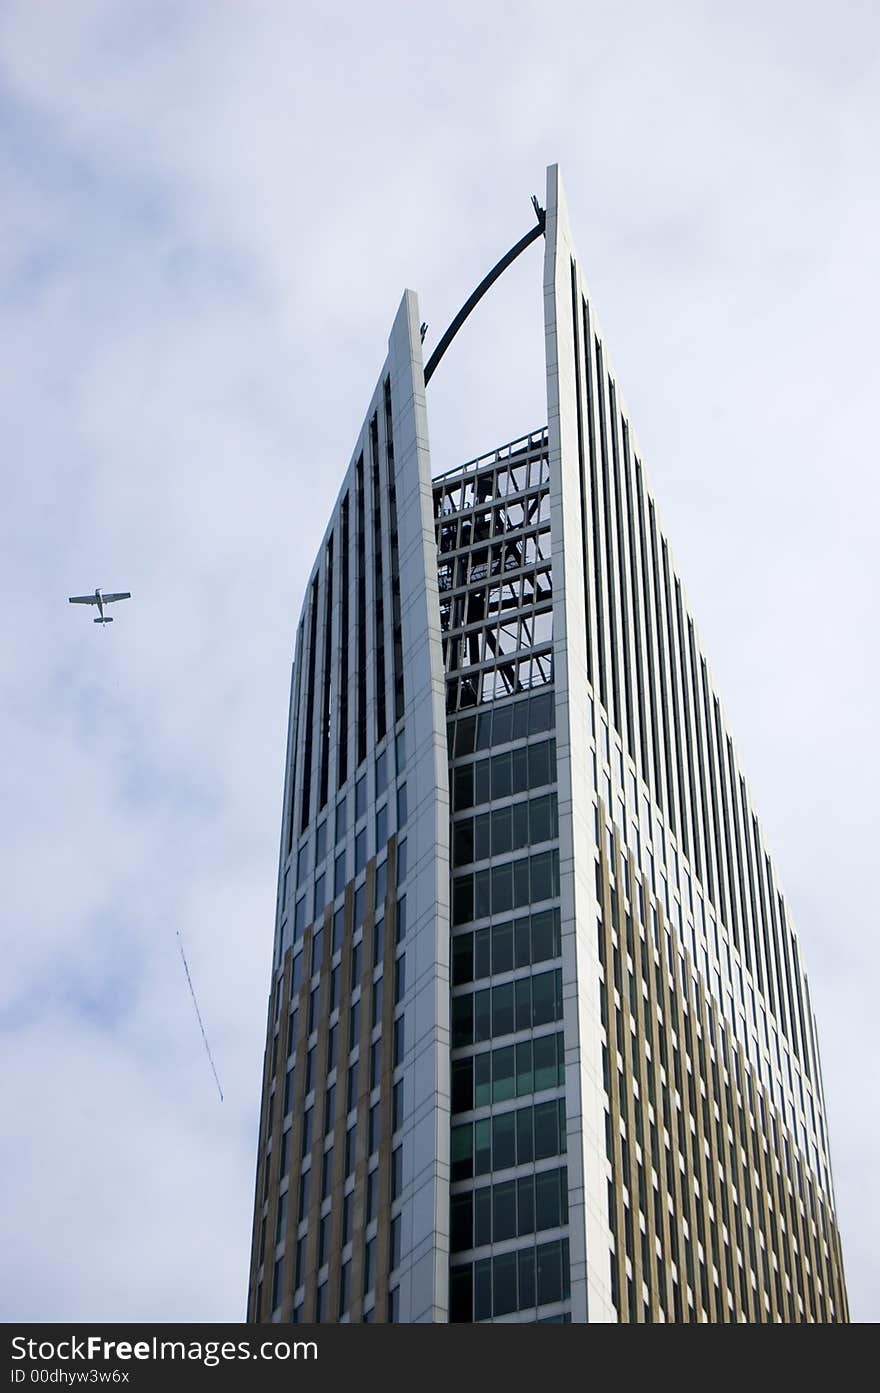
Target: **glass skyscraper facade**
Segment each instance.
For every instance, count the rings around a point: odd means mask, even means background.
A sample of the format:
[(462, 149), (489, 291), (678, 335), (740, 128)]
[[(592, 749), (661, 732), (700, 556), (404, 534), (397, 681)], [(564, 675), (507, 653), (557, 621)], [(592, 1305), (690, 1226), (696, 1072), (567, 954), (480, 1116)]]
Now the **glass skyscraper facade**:
[(813, 1009), (788, 906), (779, 886), (576, 257), (557, 169), (551, 166), (543, 214), (547, 421), (531, 434), (440, 476), (432, 475), (418, 303), (407, 291), (392, 329), (389, 349), (305, 591), (292, 678), (273, 971), (267, 1024), (248, 1315), (252, 1321), (846, 1321), (847, 1309)]

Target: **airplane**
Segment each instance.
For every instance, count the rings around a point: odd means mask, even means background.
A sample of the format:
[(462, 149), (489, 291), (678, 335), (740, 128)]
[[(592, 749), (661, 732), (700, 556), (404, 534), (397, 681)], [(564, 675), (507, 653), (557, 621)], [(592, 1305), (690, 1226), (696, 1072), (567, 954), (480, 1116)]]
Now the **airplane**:
[(131, 592), (120, 592), (105, 594), (97, 587), (94, 594), (81, 596), (69, 597), (69, 602), (79, 604), (97, 604), (101, 616), (95, 618), (93, 622), (97, 624), (105, 624), (113, 622), (113, 617), (104, 615), (104, 605), (130, 598)]

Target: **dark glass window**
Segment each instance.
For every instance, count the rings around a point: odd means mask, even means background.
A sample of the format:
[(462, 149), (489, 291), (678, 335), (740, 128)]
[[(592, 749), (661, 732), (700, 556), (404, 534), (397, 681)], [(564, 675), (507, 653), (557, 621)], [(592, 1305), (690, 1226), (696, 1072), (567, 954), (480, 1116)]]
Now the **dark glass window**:
[(474, 1192), (474, 1246), (483, 1246), (492, 1242), (492, 1209), (491, 1186), (484, 1186)]
[(301, 1153), (302, 1157), (306, 1156), (311, 1147), (312, 1137), (312, 1115), (313, 1111), (310, 1107), (304, 1114), (303, 1119)]
[(473, 1123), (467, 1123), (451, 1127), (451, 1180), (455, 1181), (470, 1178), (473, 1174)]
[(302, 936), (304, 932), (306, 921), (306, 896), (304, 895), (298, 899), (295, 907), (294, 922), (294, 941), (299, 940)]
[(474, 935), (474, 977), (478, 980), (490, 975), (490, 929), (486, 928), (476, 931)]
[(493, 1315), (501, 1315), (517, 1309), (517, 1256), (514, 1251), (492, 1258), (493, 1274)]
[(492, 1186), (493, 1228), (493, 1241), (497, 1242), (517, 1236), (517, 1182), (513, 1180)]
[(406, 895), (402, 895), (397, 902), (397, 916), (396, 939), (397, 943), (402, 942), (406, 935), (407, 920), (406, 919)]
[(453, 998), (451, 1004), (451, 1030), (452, 1034), (451, 1043), (453, 1049), (472, 1043), (473, 1039), (473, 1018), (474, 996), (469, 994)]
[(492, 1070), (493, 1074), (492, 1091), (492, 1099), (497, 1102), (512, 1098), (515, 1094), (515, 1050), (513, 1046), (509, 1046), (493, 1051), (492, 1056)]
[(492, 1169), (491, 1152), (491, 1124), (490, 1119), (484, 1119), (474, 1123), (474, 1149), (473, 1156), (474, 1174), (484, 1174)]
[(456, 1252), (468, 1250), (473, 1246), (473, 1192), (469, 1192), (451, 1197), (451, 1251)]
[(469, 933), (454, 938), (452, 942), (452, 985), (458, 985), (471, 982), (473, 978), (473, 935)]
[(323, 928), (317, 928), (314, 933), (312, 941), (312, 947), (311, 970), (313, 975), (321, 970), (323, 958), (323, 951), (324, 935)]
[(403, 1150), (402, 1146), (397, 1146), (392, 1153), (392, 1200), (399, 1198), (403, 1188)]
[(492, 1314), (492, 1282), (491, 1259), (484, 1259), (474, 1263), (474, 1320), (489, 1319)]
[(492, 1035), (497, 1037), (514, 1032), (514, 1006), (513, 1002), (514, 994), (512, 983), (507, 983), (492, 989)]
[(451, 1107), (453, 1112), (469, 1111), (474, 1106), (473, 1097), (473, 1083), (474, 1061), (472, 1056), (464, 1059), (453, 1061), (451, 1068)]
[(471, 1263), (461, 1267), (450, 1269), (450, 1322), (471, 1322), (473, 1311), (473, 1269)]
[(311, 1169), (303, 1171), (300, 1179), (299, 1194), (298, 1222), (302, 1222), (307, 1216), (310, 1199), (310, 1191)]
[(534, 1218), (534, 1175), (528, 1175), (517, 1179), (517, 1227), (519, 1236), (525, 1236), (534, 1232), (535, 1225)]
[(492, 1168), (497, 1171), (516, 1164), (515, 1114), (511, 1112), (502, 1114), (492, 1117)]

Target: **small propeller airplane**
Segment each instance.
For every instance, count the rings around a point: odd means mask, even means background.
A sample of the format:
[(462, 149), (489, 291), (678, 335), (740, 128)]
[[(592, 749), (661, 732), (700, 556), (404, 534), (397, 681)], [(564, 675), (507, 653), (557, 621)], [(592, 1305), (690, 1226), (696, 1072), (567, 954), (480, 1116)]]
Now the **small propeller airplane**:
[(103, 593), (98, 587), (94, 593), (88, 595), (69, 597), (69, 602), (75, 604), (84, 604), (97, 605), (100, 617), (96, 617), (93, 622), (97, 624), (107, 624), (113, 622), (113, 617), (104, 615), (104, 605), (131, 598), (130, 592)]

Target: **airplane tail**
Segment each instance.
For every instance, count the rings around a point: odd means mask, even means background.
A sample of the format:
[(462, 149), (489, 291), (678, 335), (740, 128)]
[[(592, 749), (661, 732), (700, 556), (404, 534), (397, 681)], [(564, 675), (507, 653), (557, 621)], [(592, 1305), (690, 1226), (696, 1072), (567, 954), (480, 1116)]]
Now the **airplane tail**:
[(96, 617), (93, 622), (97, 624), (107, 624), (113, 622), (113, 617)]

